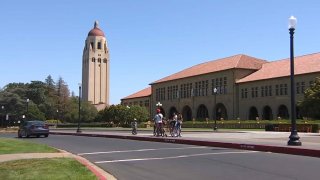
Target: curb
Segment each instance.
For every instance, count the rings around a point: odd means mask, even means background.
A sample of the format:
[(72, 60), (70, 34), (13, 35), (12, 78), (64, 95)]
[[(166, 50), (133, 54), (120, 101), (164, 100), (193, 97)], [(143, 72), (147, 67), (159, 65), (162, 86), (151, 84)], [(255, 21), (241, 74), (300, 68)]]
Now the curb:
[(57, 149), (61, 152), (67, 154), (75, 159), (80, 163), (90, 170), (99, 180), (116, 180), (116, 178), (110, 174), (99, 167), (92, 163), (86, 159), (80, 156), (76, 155), (64, 150), (60, 149)]
[(116, 178), (110, 174), (106, 172), (92, 163), (90, 162), (86, 159), (82, 157), (74, 155), (75, 156), (74, 158), (79, 162), (88, 168), (91, 172), (95, 174), (96, 177), (100, 180), (116, 180)]
[(133, 136), (119, 135), (94, 134), (78, 133), (55, 132), (50, 132), (50, 134), (59, 135), (69, 135), (78, 136), (99, 137), (110, 138), (125, 139), (145, 141), (161, 142), (166, 143), (171, 143), (184, 144), (201, 146), (218, 147), (236, 149), (267, 152), (286, 154), (297, 155), (316, 157), (320, 158), (320, 150), (310, 149), (299, 148), (289, 147), (274, 146), (262, 145), (251, 144), (235, 143), (218, 142), (212, 141), (192, 140), (182, 139), (178, 139), (167, 137), (166, 138)]

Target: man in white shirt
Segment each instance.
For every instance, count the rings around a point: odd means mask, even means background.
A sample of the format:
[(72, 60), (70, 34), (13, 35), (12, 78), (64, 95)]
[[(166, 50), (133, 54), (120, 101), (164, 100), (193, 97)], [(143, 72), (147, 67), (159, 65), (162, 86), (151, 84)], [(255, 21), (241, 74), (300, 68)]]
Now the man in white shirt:
[(157, 109), (157, 113), (154, 117), (153, 119), (155, 123), (156, 127), (155, 132), (158, 137), (162, 132), (161, 133), (162, 127), (162, 123), (163, 125), (162, 119), (163, 121), (163, 115), (161, 114), (161, 110), (159, 109)]

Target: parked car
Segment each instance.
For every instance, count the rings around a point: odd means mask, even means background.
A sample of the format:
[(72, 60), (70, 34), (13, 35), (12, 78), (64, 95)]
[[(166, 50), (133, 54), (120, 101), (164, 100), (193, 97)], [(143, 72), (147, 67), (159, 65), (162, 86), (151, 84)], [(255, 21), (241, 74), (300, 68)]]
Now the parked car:
[(26, 137), (34, 136), (39, 137), (42, 135), (45, 137), (48, 137), (49, 135), (49, 127), (45, 122), (38, 120), (34, 120), (30, 121), (25, 121), (20, 124), (18, 132), (18, 136), (19, 138)]

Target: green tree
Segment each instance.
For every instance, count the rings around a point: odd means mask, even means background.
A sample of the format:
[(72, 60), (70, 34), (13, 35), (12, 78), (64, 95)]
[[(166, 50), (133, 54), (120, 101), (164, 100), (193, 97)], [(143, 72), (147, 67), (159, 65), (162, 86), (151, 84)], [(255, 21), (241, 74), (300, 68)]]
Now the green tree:
[(82, 101), (81, 104), (81, 118), (82, 122), (92, 122), (95, 120), (95, 116), (96, 117), (98, 112), (94, 105), (93, 106), (90, 102), (84, 101)]
[(128, 122), (131, 122), (135, 117), (138, 121), (139, 122), (146, 122), (149, 118), (149, 114), (146, 108), (147, 107), (135, 106), (131, 106), (129, 109), (129, 113), (127, 118)]
[(303, 116), (318, 119), (320, 118), (320, 78), (316, 78), (316, 79), (315, 83), (310, 86), (310, 88), (306, 89), (304, 93), (304, 100), (298, 103), (301, 110)]
[(148, 120), (149, 115), (147, 109), (144, 107), (137, 106), (133, 106), (129, 107), (130, 106), (116, 105), (112, 105), (108, 107), (98, 113), (97, 118), (98, 121), (112, 122), (117, 125), (123, 126), (124, 125), (129, 125), (134, 118), (135, 118), (140, 122), (144, 122)]
[(62, 77), (59, 77), (59, 78), (56, 84), (56, 89), (58, 98), (57, 99), (58, 107), (60, 116), (62, 120), (65, 120), (65, 117), (69, 110), (73, 110), (69, 108), (72, 108), (70, 104), (70, 92), (68, 86), (65, 81), (64, 81)]

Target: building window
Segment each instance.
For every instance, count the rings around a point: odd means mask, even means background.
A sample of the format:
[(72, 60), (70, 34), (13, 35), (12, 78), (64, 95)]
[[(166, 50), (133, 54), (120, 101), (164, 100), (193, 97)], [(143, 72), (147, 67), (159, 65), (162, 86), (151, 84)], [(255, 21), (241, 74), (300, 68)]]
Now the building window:
[(246, 87), (244, 90), (244, 97), (247, 98), (248, 96), (248, 91)]
[(223, 94), (227, 94), (227, 77), (224, 77), (223, 88)]
[(280, 95), (279, 94), (279, 85), (276, 85), (275, 88), (276, 92), (276, 96)]
[(296, 85), (296, 93), (299, 94), (300, 94), (300, 82), (297, 82)]
[(314, 83), (314, 81), (309, 81), (309, 87), (311, 87)]
[(241, 90), (241, 97), (242, 99), (246, 99), (248, 96), (248, 89), (246, 88), (242, 89)]
[(288, 95), (287, 86), (287, 84), (284, 84), (284, 95)]
[(92, 62), (95, 62), (95, 58), (92, 58)]
[(98, 58), (98, 63), (101, 63), (101, 58)]
[(270, 84), (269, 89), (269, 96), (272, 96), (272, 86)]
[(160, 101), (165, 100), (165, 88), (160, 88), (156, 89), (156, 101)]
[(160, 101), (160, 89), (156, 89), (156, 101)]
[(188, 86), (188, 97), (192, 97), (193, 95), (193, 87), (192, 83), (189, 83)]
[(264, 97), (264, 87), (262, 85), (261, 90), (261, 97)]
[(91, 48), (94, 49), (94, 43), (93, 42), (89, 43), (91, 44)]
[(305, 89), (305, 82), (301, 82), (301, 93), (304, 93)]
[(258, 96), (258, 87), (254, 87), (252, 88), (251, 89), (251, 97), (253, 98), (257, 98)]
[(107, 59), (105, 59), (104, 58), (103, 63), (107, 63)]
[(149, 100), (145, 100), (144, 102), (144, 106), (147, 107), (149, 107)]
[(97, 49), (102, 49), (101, 44), (101, 42), (98, 42), (97, 45)]
[(173, 87), (173, 99), (178, 99), (179, 98), (179, 94), (178, 85), (174, 86)]
[(160, 96), (160, 100), (165, 100), (165, 87), (163, 87), (162, 89), (161, 87)]
[(217, 94), (227, 94), (227, 77), (219, 77), (221, 78), (216, 78), (211, 80), (211, 93), (212, 95), (216, 94), (214, 92), (214, 88), (218, 89), (217, 90)]

